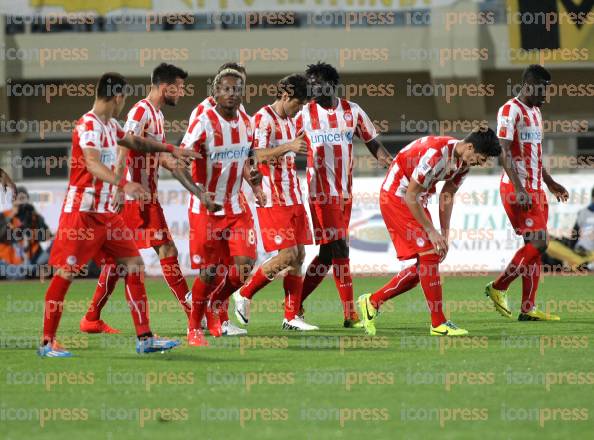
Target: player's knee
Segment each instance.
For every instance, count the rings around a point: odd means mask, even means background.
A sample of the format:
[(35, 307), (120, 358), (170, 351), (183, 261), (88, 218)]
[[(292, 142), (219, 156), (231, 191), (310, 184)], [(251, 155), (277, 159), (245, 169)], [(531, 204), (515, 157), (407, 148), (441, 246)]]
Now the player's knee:
[(305, 252), (305, 247), (301, 245), (302, 246), (298, 246), (297, 251), (297, 255), (296, 259), (295, 264), (300, 267), (303, 263), (304, 262), (306, 253)]
[(173, 242), (169, 242), (162, 245), (157, 248), (155, 248), (158, 254), (160, 259), (162, 259), (172, 257), (176, 257), (178, 256), (178, 252), (176, 247), (174, 243)]
[(349, 256), (349, 249), (346, 240), (342, 239), (331, 243), (332, 247), (332, 257), (335, 258), (348, 258)]
[(58, 268), (54, 274), (54, 275), (69, 281), (72, 281), (74, 278), (75, 277), (73, 272), (65, 270), (66, 269)]
[(282, 250), (280, 255), (282, 255), (282, 265), (287, 265), (285, 266), (293, 265), (297, 262), (298, 254), (297, 248), (295, 247), (290, 247), (292, 248), (287, 248)]
[(318, 258), (319, 262), (326, 265), (330, 265), (332, 261), (332, 252), (331, 243), (326, 243), (328, 244), (322, 244), (319, 251)]

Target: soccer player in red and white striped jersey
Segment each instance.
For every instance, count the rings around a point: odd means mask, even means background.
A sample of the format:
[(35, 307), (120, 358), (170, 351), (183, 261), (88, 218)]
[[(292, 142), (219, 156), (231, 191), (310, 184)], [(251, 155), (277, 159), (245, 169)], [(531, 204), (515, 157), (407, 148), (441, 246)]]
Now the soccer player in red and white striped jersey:
[[(234, 325), (229, 319), (228, 312), (229, 302), (228, 298), (225, 303), (218, 308), (219, 312), (219, 319), (221, 323), (223, 335), (228, 336), (240, 336), (248, 332)], [(216, 277), (214, 283), (217, 287), (211, 295), (215, 295), (221, 289), (226, 289), (221, 293), (224, 297), (232, 287), (227, 281), (227, 273), (230, 267), (234, 265), (231, 258), (226, 264), (226, 270), (220, 270)], [(216, 107), (216, 99), (210, 95), (202, 101), (192, 112), (189, 119), (190, 123), (207, 110)], [(235, 62), (228, 62), (221, 65), (217, 70), (216, 75), (224, 70), (229, 69), (239, 72), (242, 76), (245, 85), (246, 79), (246, 71), (244, 66)], [(250, 118), (242, 102), (239, 107), (239, 112)], [(191, 303), (191, 292), (187, 297), (187, 301)]]
[(390, 166), (392, 158), (383, 146), (372, 122), (360, 106), (353, 102), (336, 97), (336, 91), (339, 81), (339, 75), (335, 68), (328, 64), (321, 62), (308, 66), (306, 73), (314, 99), (303, 108), (296, 121), (298, 132), (304, 131), (308, 149), (307, 177), (309, 189), (309, 195), (315, 243), (320, 245), (319, 253), (308, 266), (303, 284), (302, 303), (320, 283), (332, 266), (334, 278), (343, 307), (345, 327), (359, 326), (359, 319), (353, 305), (353, 290), (347, 239), (351, 213), (352, 197), (353, 137), (358, 136), (383, 167)]
[[(380, 210), (400, 260), (416, 259), (416, 263), (401, 271), (384, 286), (373, 294), (362, 295), (358, 300), (366, 333), (375, 335), (375, 318), (382, 304), (389, 299), (410, 290), (420, 282), (428, 304), (431, 316), (430, 335), (444, 335), (459, 336), (469, 333), (447, 320), (442, 310), (442, 291), (438, 264), (446, 257), (448, 249), (448, 237), (455, 193), (468, 173), (470, 167), (484, 164), (489, 157), (498, 157), (501, 151), (494, 130), (484, 128), (471, 133), (463, 141), (446, 136), (426, 136), (410, 143), (397, 154), (382, 185), (380, 193)], [(439, 215), (441, 234), (433, 225), (427, 206), (429, 198), (434, 194), (438, 181), (446, 181), (439, 195)]]
[(125, 274), (126, 298), (130, 306), (138, 338), (137, 353), (169, 350), (180, 343), (153, 336), (149, 326), (148, 305), (143, 279), (143, 262), (130, 232), (121, 216), (114, 209), (114, 192), (116, 187), (134, 199), (144, 199), (149, 196), (148, 191), (136, 182), (122, 182), (116, 171), (118, 156), (117, 152), (118, 144), (134, 150), (149, 152), (170, 152), (179, 158), (196, 157), (196, 153), (180, 150), (168, 144), (138, 137), (124, 131), (115, 118), (121, 111), (125, 103), (127, 81), (118, 73), (106, 73), (100, 79), (96, 88), (96, 97), (93, 108), (79, 120), (73, 133), (71, 169), (68, 188), (50, 258), (50, 264), (57, 269), (46, 292), (42, 344), (37, 353), (44, 357), (69, 357), (70, 353), (55, 343), (55, 339), (62, 312), (64, 299), (72, 280), (86, 265), (90, 259), (115, 261)]
[[(218, 317), (218, 309), (232, 293), (242, 285), (251, 271), (256, 257), (256, 236), (250, 210), (241, 188), (242, 181), (249, 175), (249, 168), (254, 166), (252, 147), (253, 133), (249, 118), (239, 110), (243, 88), (243, 76), (233, 69), (226, 69), (217, 74), (213, 83), (213, 92), (217, 105), (203, 113), (191, 123), (182, 142), (183, 147), (200, 153), (202, 157), (192, 162), (192, 180), (198, 184), (204, 185), (212, 196), (207, 205), (204, 200), (192, 197), (189, 208), (190, 230), (190, 252), (192, 267), (200, 269), (200, 274), (195, 280), (192, 290), (192, 308), (188, 338), (188, 343), (193, 346), (207, 345), (200, 328), (201, 319), (206, 313), (209, 332), (216, 337), (222, 334), (221, 324)], [(234, 263), (227, 276), (227, 284), (232, 287), (218, 290), (211, 300), (209, 311), (207, 307), (210, 296), (216, 287), (214, 283), (215, 277), (232, 256)], [(266, 202), (261, 186), (253, 185), (254, 193), (260, 206)]]
[(509, 264), (496, 280), (486, 286), (485, 294), (492, 300), (497, 311), (505, 317), (511, 318), (512, 314), (507, 298), (507, 288), (518, 276), (522, 276), (522, 302), (518, 320), (525, 321), (560, 320), (558, 316), (539, 311), (534, 304), (540, 277), (541, 255), (546, 251), (548, 244), (547, 224), (548, 216), (548, 204), (546, 195), (542, 188), (542, 181), (560, 202), (568, 200), (568, 191), (550, 176), (543, 164), (542, 155), (543, 126), (540, 108), (546, 99), (546, 89), (551, 80), (550, 73), (541, 65), (529, 65), (522, 74), (522, 88), (520, 94), (506, 102), (499, 110), (497, 133), (503, 149), (501, 160), (504, 168), (500, 185), (500, 194), (504, 208), (517, 235), (522, 235), (525, 244), (516, 253)]
[(312, 235), (296, 169), (295, 158), (296, 154), (307, 154), (307, 145), (304, 139), (304, 133), (297, 137), (293, 118), (301, 109), (308, 97), (307, 79), (302, 75), (293, 74), (281, 79), (277, 85), (277, 98), (274, 103), (265, 106), (254, 115), (254, 147), (262, 178), (263, 189), (267, 198), (267, 205), (257, 208), (260, 230), (264, 248), (268, 252), (278, 251), (277, 255), (269, 259), (259, 267), (244, 286), (234, 295), (236, 316), (242, 324), (247, 325), (249, 318), (249, 304), (255, 293), (271, 282), (277, 274), (289, 268), (288, 273), (284, 276), (285, 306), (283, 329), (305, 331), (319, 329), (304, 322), (298, 315), (303, 281), (301, 272), (305, 251), (304, 245), (312, 243)]
[[(122, 214), (127, 225), (134, 233), (134, 237), (138, 249), (153, 248), (159, 257), (164, 277), (170, 289), (179, 302), (182, 308), (189, 317), (190, 308), (185, 299), (189, 289), (179, 266), (177, 249), (170, 234), (162, 208), (158, 199), (157, 185), (160, 164), (171, 170), (174, 176), (181, 180), (185, 187), (196, 193), (200, 190), (190, 181), (184, 182), (177, 170), (177, 164), (169, 154), (122, 150), (127, 155), (126, 160), (127, 175), (125, 180), (138, 183), (150, 193), (151, 197), (149, 202), (127, 199), (124, 205)], [(147, 97), (136, 103), (129, 111), (124, 131), (161, 143), (165, 143), (164, 119), (161, 107), (165, 105), (175, 106), (183, 93), (184, 81), (188, 73), (171, 64), (162, 63), (153, 70), (151, 78), (151, 89)], [(107, 264), (103, 267), (93, 299), (86, 314), (80, 322), (81, 331), (91, 333), (118, 333), (101, 319), (101, 311), (115, 288), (119, 276), (113, 264)]]

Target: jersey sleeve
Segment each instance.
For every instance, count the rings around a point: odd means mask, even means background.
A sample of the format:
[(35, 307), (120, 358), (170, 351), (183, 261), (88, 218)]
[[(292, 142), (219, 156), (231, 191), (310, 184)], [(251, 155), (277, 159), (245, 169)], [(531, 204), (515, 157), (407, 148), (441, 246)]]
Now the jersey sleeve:
[(79, 135), (79, 145), (81, 149), (90, 148), (99, 148), (101, 145), (101, 130), (98, 123), (91, 120), (87, 120), (80, 123), (77, 128)]
[(295, 125), (295, 130), (296, 136), (300, 136), (303, 132), (304, 131), (303, 116), (303, 111), (301, 111), (294, 117), (293, 121)]
[(116, 128), (116, 140), (119, 141), (123, 140), (128, 132), (124, 130), (124, 129), (116, 119), (113, 120)]
[(267, 148), (270, 144), (270, 139), (272, 130), (271, 119), (260, 113), (255, 115), (254, 122), (254, 134), (252, 146), (253, 149), (258, 149)]
[(419, 162), (412, 172), (412, 178), (420, 184), (423, 188), (428, 189), (431, 185), (435, 178), (443, 169), (444, 163), (445, 161), (441, 160), (441, 155), (436, 149), (430, 148), (425, 153), (420, 159)]
[(206, 129), (204, 120), (201, 118), (196, 118), (189, 127), (180, 144), (180, 148), (189, 149), (199, 150), (206, 140)]
[(142, 105), (137, 105), (136, 107), (131, 109), (128, 115), (124, 128), (126, 132), (132, 132), (134, 135), (141, 136), (149, 117), (148, 112)]
[(500, 139), (508, 140), (513, 141), (516, 130), (516, 125), (519, 119), (519, 114), (516, 106), (511, 103), (505, 103), (499, 110), (497, 118), (497, 134)]
[(357, 117), (357, 122), (355, 134), (362, 140), (366, 143), (378, 136), (376, 129), (373, 123), (366, 113), (358, 106)]

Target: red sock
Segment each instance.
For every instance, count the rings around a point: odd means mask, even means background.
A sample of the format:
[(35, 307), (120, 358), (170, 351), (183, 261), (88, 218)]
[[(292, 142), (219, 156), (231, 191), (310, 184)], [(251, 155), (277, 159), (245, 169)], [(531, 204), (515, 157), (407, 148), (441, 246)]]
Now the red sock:
[(306, 272), (303, 282), (303, 286), (302, 290), (301, 301), (302, 305), (305, 300), (317, 287), (324, 279), (331, 266), (320, 262), (319, 258), (320, 257), (316, 256), (309, 265)]
[(90, 305), (86, 314), (85, 318), (90, 321), (95, 321), (100, 319), (101, 312), (114, 290), (119, 278), (117, 267), (113, 264), (107, 264), (102, 267), (102, 270), (98, 280), (97, 286)]
[(201, 321), (204, 315), (211, 291), (216, 287), (212, 284), (205, 284), (198, 276), (194, 281), (192, 288), (192, 306), (189, 325), (189, 330), (200, 329), (201, 327)]
[(520, 274), (522, 270), (527, 271), (526, 267), (533, 261), (533, 259), (540, 256), (540, 252), (530, 242), (518, 250), (505, 270), (498, 277), (493, 284), (493, 287), (498, 290), (507, 290), (509, 286)]
[(293, 319), (299, 311), (299, 309), (301, 302), (301, 293), (303, 285), (303, 278), (298, 275), (287, 274), (284, 278), (283, 285), (285, 293), (285, 309), (284, 318), (289, 321)]
[(180, 269), (178, 260), (176, 256), (172, 256), (161, 259), (160, 262), (162, 269), (163, 275), (169, 287), (182, 307), (187, 316), (189, 317), (191, 307), (186, 302), (185, 298), (189, 290), (187, 283)]
[(266, 276), (261, 267), (259, 267), (246, 283), (246, 284), (241, 287), (240, 293), (243, 297), (251, 299), (256, 293), (271, 282), (273, 280)]
[(224, 300), (220, 307), (218, 311), (219, 317), (219, 321), (222, 323), (229, 320), (228, 309), (229, 308), (230, 296), (225, 300)]
[[(210, 305), (212, 307), (219, 312), (224, 307), (228, 307), (228, 300), (231, 295), (242, 286), (240, 277), (237, 268), (236, 270), (234, 266), (229, 269), (224, 285), (212, 295), (211, 294)], [(221, 317), (219, 314), (219, 320)]]
[(55, 274), (50, 283), (46, 292), (43, 329), (43, 343), (50, 342), (54, 340), (61, 317), (63, 309), (63, 304), (65, 296), (71, 283), (72, 282)]
[(349, 319), (356, 313), (355, 311), (353, 299), (353, 285), (350, 270), (350, 258), (337, 258), (332, 259), (333, 267), (333, 271), (335, 283), (343, 306), (343, 310), (345, 319)]
[(371, 295), (370, 300), (371, 304), (378, 310), (384, 302), (413, 288), (419, 283), (418, 266), (415, 264), (402, 270), (389, 281), (388, 283)]
[(535, 299), (538, 287), (541, 271), (541, 258), (539, 254), (531, 263), (522, 274), (522, 298), (521, 311), (525, 313), (532, 309), (535, 305)]
[(441, 282), (438, 265), (440, 257), (436, 254), (429, 254), (419, 257), (419, 275), (420, 281), (431, 315), (432, 326), (436, 327), (447, 321), (442, 310), (442, 293)]
[(148, 301), (144, 284), (142, 279), (143, 275), (136, 273), (128, 273), (125, 278), (125, 284), (126, 298), (131, 311), (132, 317), (136, 331), (137, 336), (152, 332), (150, 331), (149, 320)]

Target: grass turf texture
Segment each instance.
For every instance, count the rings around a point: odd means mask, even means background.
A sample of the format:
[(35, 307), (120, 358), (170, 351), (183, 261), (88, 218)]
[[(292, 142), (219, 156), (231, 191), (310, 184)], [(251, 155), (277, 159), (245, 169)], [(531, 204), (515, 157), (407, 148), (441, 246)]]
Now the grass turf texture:
[[(471, 338), (445, 339), (428, 336), (428, 314), (420, 287), (388, 303), (378, 321), (376, 339), (364, 339), (361, 329), (343, 329), (337, 292), (330, 278), (306, 302), (306, 320), (321, 326), (321, 331), (306, 334), (282, 332), (282, 285), (277, 281), (258, 294), (253, 305), (249, 339), (220, 338), (204, 349), (183, 346), (170, 353), (138, 356), (134, 350), (131, 318), (123, 300), (123, 287), (120, 282), (103, 316), (109, 324), (123, 330), (122, 335), (82, 335), (77, 328), (95, 286), (95, 281), (76, 281), (70, 290), (58, 337), (77, 357), (70, 359), (39, 359), (33, 351), (41, 324), (45, 283), (0, 283), (1, 337), (2, 346), (0, 415), (2, 439), (40, 438), (133, 439), (241, 438), (324, 439), (363, 437), (370, 438), (512, 439), (585, 437), (594, 427), (593, 319), (592, 277), (544, 277), (538, 302), (556, 307), (563, 321), (554, 323), (522, 323), (499, 317), (483, 294), (486, 277), (444, 278), (444, 294), (450, 319), (470, 331)], [(185, 340), (185, 322), (164, 282), (150, 279), (146, 284), (152, 302), (151, 323), (156, 333)], [(381, 286), (388, 278), (357, 278), (354, 282), (356, 296)], [(518, 310), (520, 282), (516, 282), (510, 290), (514, 310)], [(572, 380), (562, 374), (576, 373)], [(55, 410), (69, 408), (70, 414)]]

